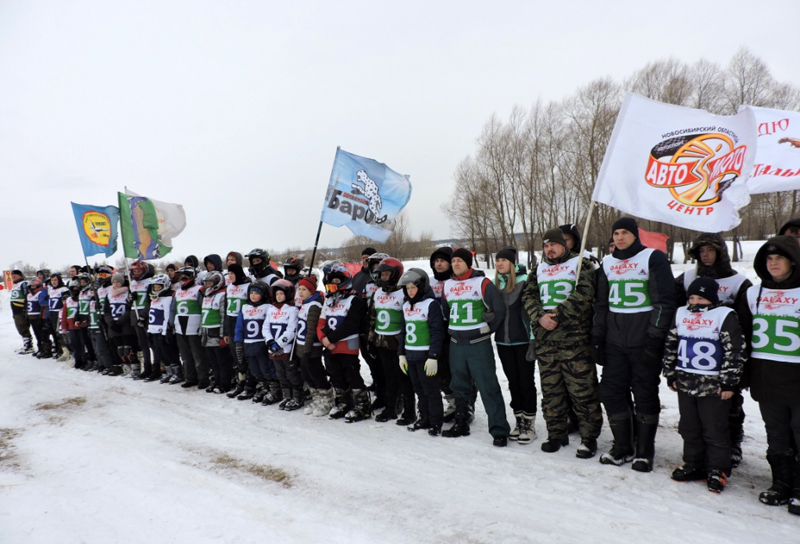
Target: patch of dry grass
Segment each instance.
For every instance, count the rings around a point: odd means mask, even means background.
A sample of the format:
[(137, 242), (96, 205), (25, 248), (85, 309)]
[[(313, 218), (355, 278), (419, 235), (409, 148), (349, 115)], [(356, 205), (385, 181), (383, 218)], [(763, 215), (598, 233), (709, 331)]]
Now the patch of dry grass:
[(34, 409), (39, 411), (58, 410), (81, 406), (86, 403), (86, 397), (71, 397), (57, 403), (40, 403), (34, 406)]
[(9, 428), (0, 428), (0, 465), (10, 464), (11, 466), (15, 466), (14, 460), (16, 456), (14, 450), (13, 439), (20, 435), (20, 430)]
[(212, 458), (211, 462), (218, 468), (234, 470), (246, 473), (267, 481), (272, 481), (280, 484), (286, 488), (292, 487), (293, 483), (290, 474), (283, 470), (269, 465), (262, 465), (254, 463), (246, 463), (227, 454), (221, 453)]

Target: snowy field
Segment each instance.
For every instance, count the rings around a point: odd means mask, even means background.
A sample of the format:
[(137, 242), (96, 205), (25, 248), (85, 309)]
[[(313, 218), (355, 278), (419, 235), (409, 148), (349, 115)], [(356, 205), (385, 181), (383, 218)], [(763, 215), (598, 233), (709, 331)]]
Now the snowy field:
[[(570, 445), (554, 455), (541, 452), (540, 444), (547, 434), (540, 414), (536, 419), (537, 440), (527, 446), (492, 447), (480, 401), (471, 436), (457, 439), (435, 438), (387, 423), (331, 421), (196, 391), (73, 370), (68, 364), (14, 354), (21, 344), (11, 319), (6, 292), (0, 293), (0, 544), (151, 543), (388, 543), (433, 542), (471, 543), (524, 542), (744, 542), (800, 543), (800, 518), (788, 514), (785, 507), (769, 507), (758, 503), (758, 493), (770, 485), (764, 429), (756, 405), (746, 393), (744, 459), (721, 496), (707, 492), (704, 483), (675, 483), (668, 475), (682, 461), (676, 396), (662, 383), (663, 412), (656, 442), (655, 472), (644, 474), (574, 457), (580, 439), (573, 434)], [(612, 435), (606, 426), (599, 440), (600, 452), (609, 449)], [(760, 243), (744, 245), (750, 263)], [(505, 392), (508, 386), (498, 362), (498, 375)], [(676, 275), (691, 265), (675, 265)], [(752, 267), (740, 267), (752, 278)]]

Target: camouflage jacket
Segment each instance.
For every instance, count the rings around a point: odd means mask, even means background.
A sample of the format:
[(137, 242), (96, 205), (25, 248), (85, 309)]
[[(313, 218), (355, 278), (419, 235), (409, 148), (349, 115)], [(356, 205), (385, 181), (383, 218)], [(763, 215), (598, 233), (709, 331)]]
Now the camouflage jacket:
[[(732, 312), (725, 318), (719, 333), (719, 340), (723, 349), (722, 367), (718, 375), (696, 374), (677, 370), (679, 338), (675, 323), (668, 333), (665, 345), (663, 360), (663, 374), (669, 386), (677, 381), (677, 388), (679, 392), (696, 397), (705, 397), (717, 395), (719, 389), (730, 391), (735, 390), (739, 383), (743, 370), (745, 358), (744, 350), (745, 340), (736, 312)], [(715, 305), (691, 305), (687, 308), (692, 312), (701, 312), (722, 306), (722, 302)]]
[[(593, 308), (596, 286), (596, 270), (589, 259), (583, 258), (579, 280), (567, 300), (551, 310), (546, 310), (542, 307), (536, 269), (534, 269), (528, 277), (522, 296), (523, 305), (531, 320), (532, 333), (537, 344), (543, 342), (588, 343), (590, 338), (592, 323)], [(539, 323), (539, 319), (547, 313), (555, 313), (558, 326), (552, 331), (545, 330)], [(557, 261), (564, 262), (576, 256), (576, 252), (568, 252)]]

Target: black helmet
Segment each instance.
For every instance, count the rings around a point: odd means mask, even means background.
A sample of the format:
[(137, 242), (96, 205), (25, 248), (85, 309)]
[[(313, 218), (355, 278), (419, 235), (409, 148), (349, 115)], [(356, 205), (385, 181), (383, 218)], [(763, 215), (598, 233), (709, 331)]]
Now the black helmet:
[(402, 275), (396, 286), (405, 288), (408, 285), (415, 285), (423, 294), (428, 291), (430, 284), (429, 276), (422, 270), (418, 268), (411, 268)]
[(369, 256), (366, 262), (371, 278), (372, 276), (373, 281), (378, 281), (374, 273), (377, 266), (382, 260), (389, 257), (389, 255), (385, 253), (374, 253)]
[(87, 273), (80, 273), (74, 278), (73, 279), (77, 280), (80, 286), (80, 282), (87, 282), (82, 287), (88, 286), (91, 282), (92, 280), (91, 276)]
[(82, 289), (80, 282), (77, 277), (76, 278), (70, 279), (67, 284), (68, 290), (69, 288), (70, 295), (73, 299), (77, 299)]
[[(271, 258), (269, 253), (266, 250), (259, 248), (254, 249), (246, 255), (250, 263), (249, 272), (250, 270), (251, 275), (256, 276), (270, 265)], [(251, 261), (255, 258), (262, 259), (258, 264), (255, 264)]]
[[(285, 277), (294, 281), (299, 280), (301, 272), (304, 267), (304, 261), (302, 257), (288, 257), (284, 263), (283, 266), (285, 273)], [(291, 270), (295, 270), (295, 274), (289, 274), (288, 271)]]
[(195, 268), (190, 266), (184, 266), (179, 269), (177, 273), (178, 274), (179, 282), (183, 287), (190, 286), (195, 279), (197, 274)]
[[(265, 281), (257, 280), (249, 284), (247, 291), (247, 299), (249, 304), (259, 305), (265, 303), (269, 300), (270, 287)], [(250, 300), (250, 293), (254, 291), (257, 292), (262, 296), (261, 301), (254, 303)]]

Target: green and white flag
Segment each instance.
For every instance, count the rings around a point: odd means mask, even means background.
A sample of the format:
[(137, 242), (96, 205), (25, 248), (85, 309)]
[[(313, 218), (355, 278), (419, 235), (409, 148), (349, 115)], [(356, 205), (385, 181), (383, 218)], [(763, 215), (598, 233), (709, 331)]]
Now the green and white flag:
[(162, 258), (172, 250), (172, 239), (181, 233), (186, 225), (185, 211), (181, 205), (163, 202), (139, 195), (126, 189), (126, 193), (118, 193), (120, 213), (120, 227), (125, 257), (147, 260)]

